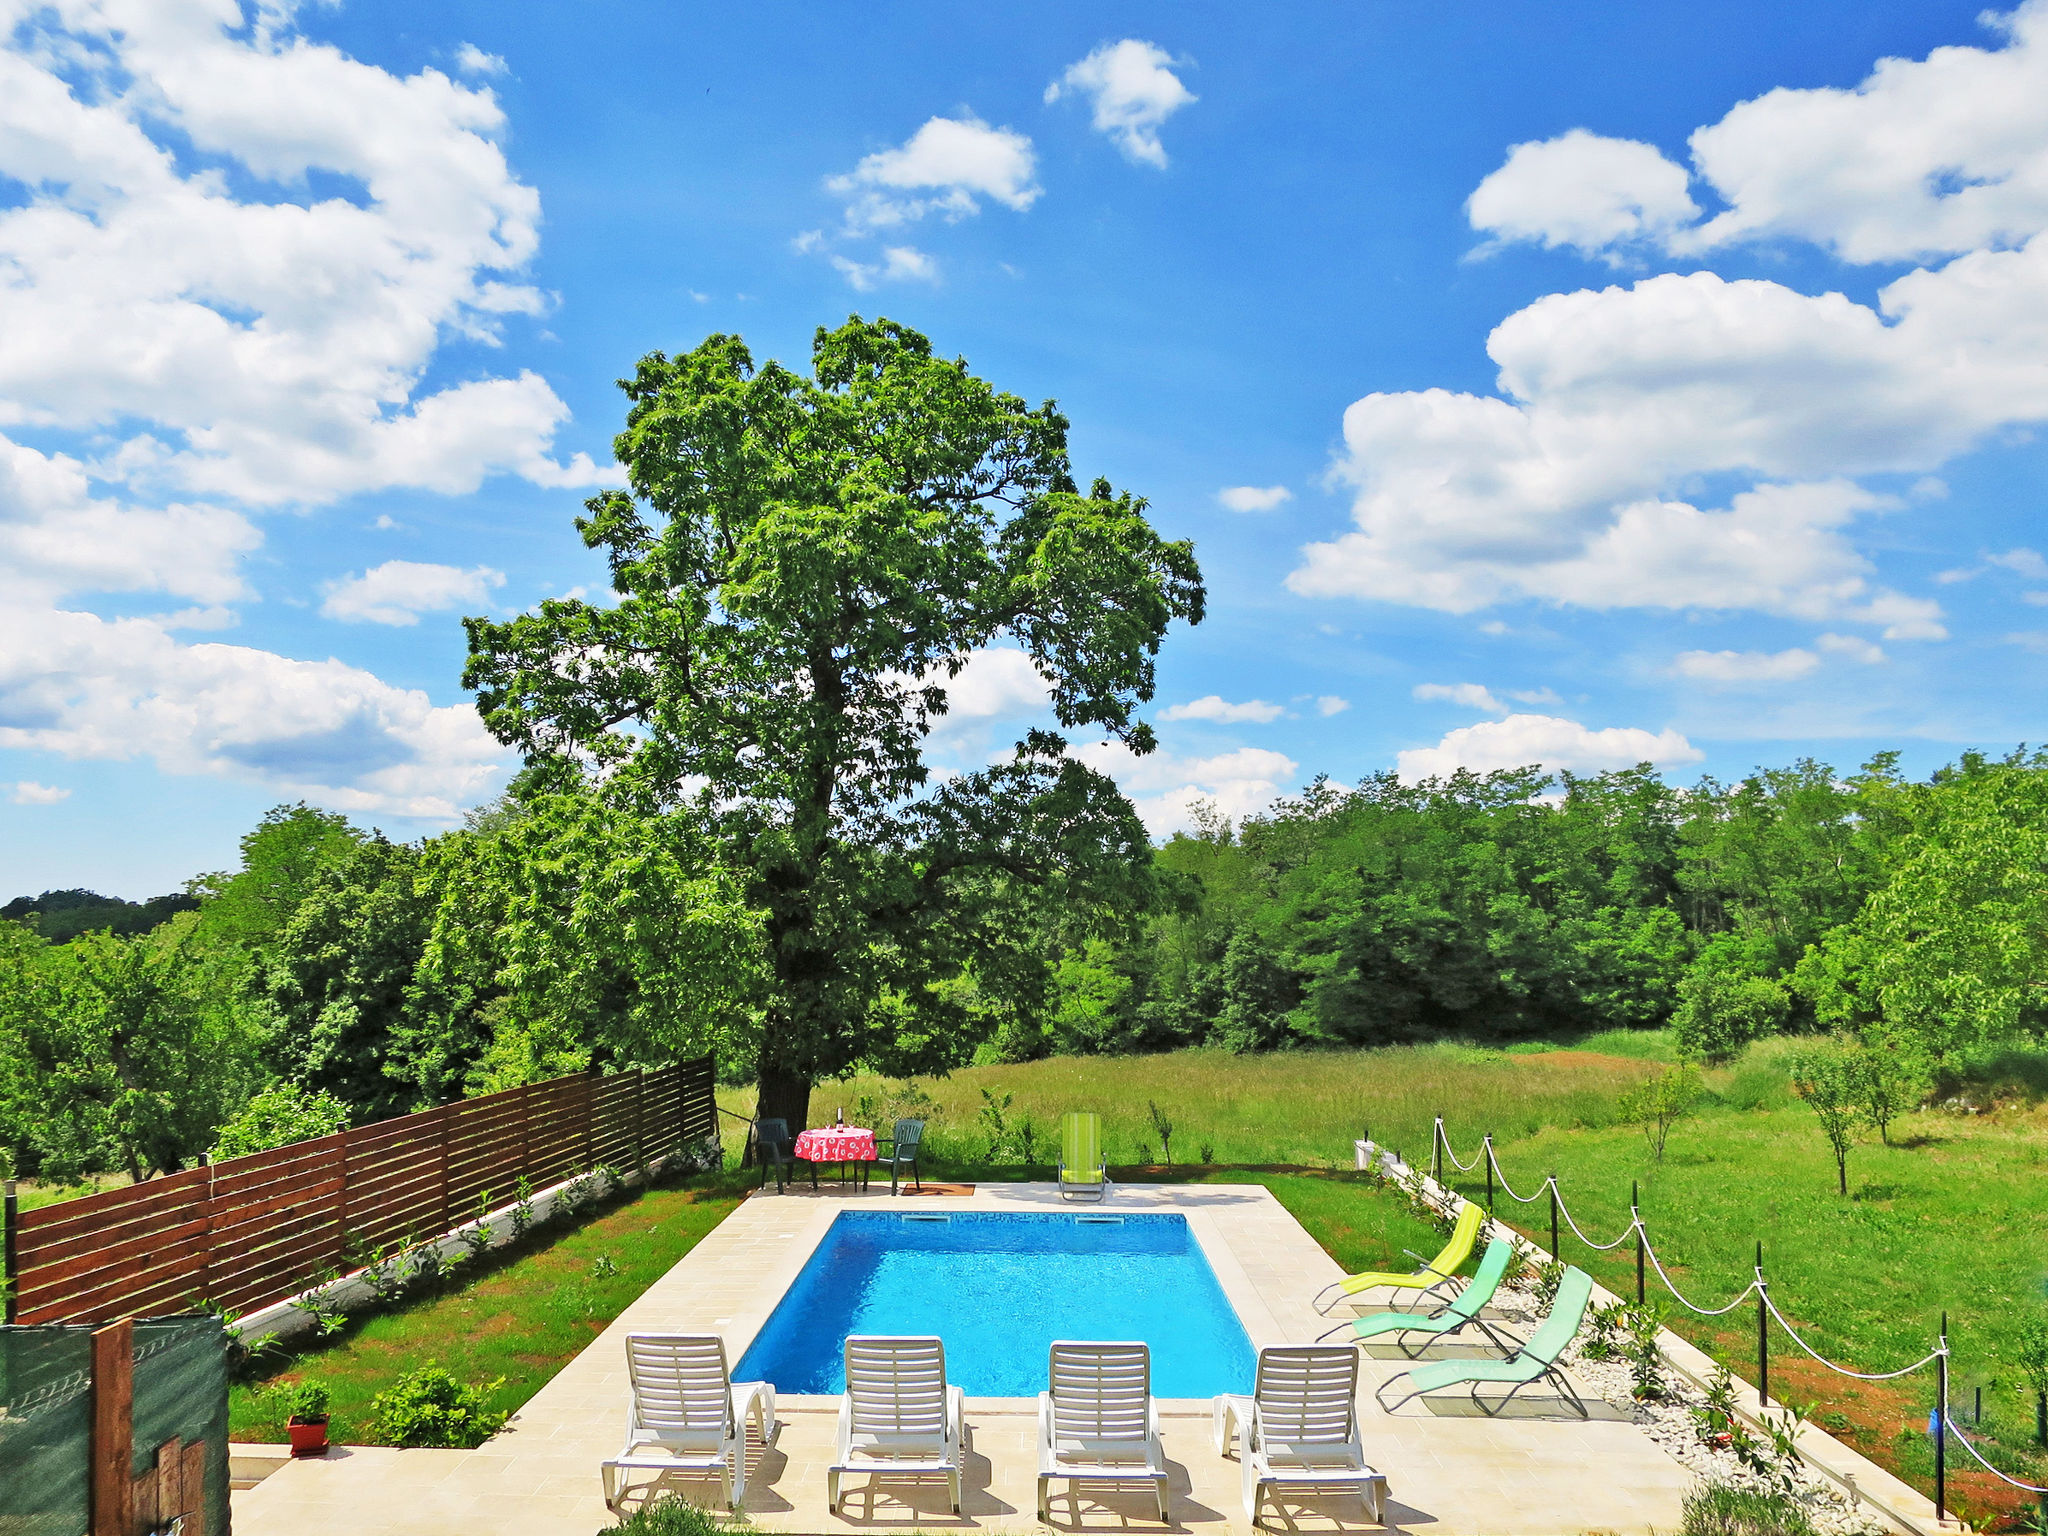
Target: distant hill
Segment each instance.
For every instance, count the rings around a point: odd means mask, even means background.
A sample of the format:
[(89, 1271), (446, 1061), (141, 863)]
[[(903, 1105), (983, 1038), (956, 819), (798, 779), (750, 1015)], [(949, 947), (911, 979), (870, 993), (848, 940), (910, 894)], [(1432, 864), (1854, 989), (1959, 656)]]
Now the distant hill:
[(119, 935), (132, 935), (148, 931), (177, 913), (198, 907), (197, 898), (182, 894), (168, 894), (137, 903), (77, 888), (18, 897), (0, 907), (0, 919), (31, 922), (52, 943), (63, 943), (83, 932), (106, 928)]

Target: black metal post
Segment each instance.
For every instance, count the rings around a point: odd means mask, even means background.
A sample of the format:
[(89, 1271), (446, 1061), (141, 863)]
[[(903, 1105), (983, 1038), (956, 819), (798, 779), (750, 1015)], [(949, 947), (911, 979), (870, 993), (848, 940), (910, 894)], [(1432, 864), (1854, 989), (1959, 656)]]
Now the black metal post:
[(18, 1204), (16, 1181), (10, 1177), (4, 1184), (4, 1225), (0, 1225), (0, 1262), (4, 1262), (5, 1286), (4, 1321), (10, 1325), (16, 1321), (18, 1306), (17, 1242)]
[(1551, 1255), (1554, 1261), (1559, 1257), (1559, 1219), (1558, 1194), (1554, 1173), (1549, 1175)]
[(1639, 1213), (1639, 1181), (1632, 1181), (1631, 1211), (1636, 1235), (1636, 1285), (1638, 1306), (1645, 1305), (1645, 1241)]
[(1945, 1520), (1945, 1462), (1948, 1388), (1947, 1315), (1944, 1310), (1941, 1318), (1940, 1341), (1941, 1349), (1937, 1357), (1938, 1375), (1938, 1396), (1935, 1417), (1935, 1500), (1937, 1508), (1937, 1525)]
[(1761, 1241), (1756, 1244), (1756, 1275), (1758, 1295), (1757, 1333), (1759, 1390), (1760, 1404), (1767, 1406), (1770, 1400), (1769, 1386), (1768, 1312), (1766, 1284), (1763, 1273)]
[(1975, 1388), (1975, 1397), (1973, 1419), (1974, 1424), (1982, 1426), (1982, 1409), (1983, 1389), (1980, 1385)]
[(1483, 1138), (1482, 1156), (1486, 1164), (1486, 1196), (1489, 1213), (1494, 1210), (1495, 1204), (1492, 1151), (1490, 1132)]

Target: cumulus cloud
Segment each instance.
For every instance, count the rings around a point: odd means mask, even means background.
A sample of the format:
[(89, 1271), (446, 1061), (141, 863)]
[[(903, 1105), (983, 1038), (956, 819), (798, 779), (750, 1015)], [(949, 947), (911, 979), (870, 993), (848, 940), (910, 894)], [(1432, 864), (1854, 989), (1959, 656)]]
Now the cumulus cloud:
[(1987, 564), (1999, 567), (2031, 580), (2048, 580), (2048, 562), (2035, 550), (2023, 547), (1986, 556)]
[(17, 805), (46, 805), (58, 803), (70, 797), (72, 791), (68, 788), (46, 786), (37, 782), (24, 780), (8, 785), (10, 799)]
[(1046, 709), (1050, 701), (1050, 687), (1025, 652), (1009, 647), (992, 647), (967, 654), (961, 670), (949, 679), (940, 673), (931, 678), (946, 691), (949, 716), (980, 719), (1029, 714)]
[(1593, 730), (1577, 722), (1553, 716), (1519, 713), (1449, 731), (1436, 746), (1402, 751), (1397, 756), (1397, 772), (1410, 781), (1447, 776), (1461, 768), (1479, 773), (1536, 765), (1551, 771), (1589, 773), (1626, 768), (1645, 761), (1664, 767), (1699, 761), (1703, 755), (1684, 736), (1669, 728), (1657, 733), (1627, 726)]
[(1280, 752), (1253, 747), (1207, 757), (1184, 756), (1163, 749), (1140, 758), (1121, 742), (1105, 741), (1076, 746), (1074, 755), (1118, 781), (1151, 832), (1161, 837), (1193, 826), (1195, 808), (1207, 802), (1236, 821), (1264, 810), (1296, 778), (1298, 763)]
[(1325, 718), (1330, 717), (1345, 711), (1351, 707), (1349, 701), (1340, 696), (1326, 696), (1317, 697), (1316, 704), (1318, 713)]
[(1514, 145), (1503, 165), (1484, 179), (1467, 202), (1471, 226), (1503, 243), (1520, 240), (1598, 255), (1637, 241), (1661, 237), (1696, 220), (1700, 211), (1687, 191), (1688, 174), (1647, 143), (1599, 136), (1579, 127), (1553, 140)]
[(1156, 718), (1168, 722), (1194, 720), (1225, 724), (1248, 723), (1269, 723), (1279, 718), (1285, 711), (1281, 705), (1256, 699), (1240, 703), (1229, 702), (1217, 695), (1209, 695), (1186, 703), (1169, 706), (1160, 710)]
[(1507, 714), (1507, 709), (1493, 693), (1482, 685), (1474, 683), (1443, 684), (1427, 683), (1416, 685), (1412, 691), (1412, 696), (1419, 701), (1442, 701), (1491, 713)]
[(1680, 676), (1712, 684), (1733, 685), (1767, 683), (1793, 680), (1811, 673), (1820, 665), (1820, 658), (1813, 652), (1800, 647), (1774, 653), (1728, 650), (1714, 651), (1692, 650), (1679, 653), (1674, 659), (1672, 669)]
[(956, 118), (933, 116), (900, 146), (865, 156), (852, 172), (827, 178), (826, 189), (847, 199), (846, 222), (850, 230), (861, 231), (898, 226), (935, 214), (952, 221), (979, 213), (982, 199), (990, 199), (1019, 212), (1027, 210), (1043, 191), (1037, 183), (1035, 152), (1029, 137), (1005, 127), (993, 127), (971, 114)]
[[(1932, 470), (1990, 441), (2048, 423), (2048, 0), (2031, 0), (2003, 21), (2001, 46), (1940, 48), (1923, 60), (1886, 60), (1852, 90), (1777, 90), (1738, 105), (1691, 137), (1692, 173), (1726, 208), (1710, 216), (1688, 213), (1688, 172), (1646, 145), (1579, 132), (1516, 149), (1471, 199), (1473, 224), (1489, 236), (1610, 254), (1656, 246), (1685, 257), (1757, 240), (1807, 241), (1848, 262), (1925, 262), (1882, 285), (1871, 302), (1697, 271), (1545, 297), (1505, 319), (1488, 339), (1498, 396), (1431, 390), (1369, 395), (1349, 408), (1337, 474), (1353, 484), (1356, 531), (1309, 547), (1291, 582), (1298, 592), (1411, 602), (1458, 613), (1517, 599), (1588, 606), (1758, 611), (1833, 625), (1867, 625), (1889, 639), (1935, 639), (1946, 633), (1937, 603), (1886, 589), (1857, 545), (1860, 524), (1906, 504), (1868, 485), (1871, 476), (1918, 476), (1911, 499), (1940, 494)], [(1733, 495), (1704, 502), (1697, 485), (1734, 482)]]
[[(178, 631), (228, 628), (253, 595), (242, 569), (262, 538), (252, 513), (394, 487), (461, 494), (502, 473), (550, 487), (590, 486), (605, 473), (586, 456), (555, 451), (568, 409), (535, 371), (486, 368), (430, 385), (427, 372), (446, 338), (498, 346), (509, 317), (541, 315), (549, 301), (524, 275), (538, 243), (539, 198), (511, 172), (500, 145), (504, 117), (491, 91), (432, 68), (401, 76), (296, 34), (286, 5), (245, 12), (230, 0), (161, 0), (146, 6), (64, 6), (20, 11), (0, 36), (0, 179), (16, 190), (0, 207), (0, 655), (0, 743), (84, 757), (146, 756), (166, 772), (234, 775), (351, 810), (449, 816), (504, 766), (468, 707), (443, 707), (338, 661), (300, 661), (249, 647), (181, 641)], [(190, 605), (149, 618), (106, 619), (89, 610), (98, 594), (155, 592)], [(465, 47), (454, 64), (472, 76), (496, 72), (500, 61)]]
[(1197, 100), (1169, 66), (1176, 61), (1154, 43), (1132, 39), (1102, 44), (1065, 71), (1060, 80), (1047, 87), (1044, 98), (1049, 105), (1069, 93), (1081, 95), (1093, 103), (1092, 126), (1112, 140), (1128, 160), (1163, 168), (1168, 158), (1158, 133), (1160, 126), (1175, 112)]
[(423, 613), (484, 605), (490, 592), (504, 584), (504, 574), (486, 566), (464, 569), (448, 565), (392, 560), (362, 572), (324, 585), (323, 616), (344, 622), (407, 626), (416, 625)]
[(911, 246), (885, 247), (878, 262), (864, 262), (836, 253), (829, 257), (830, 263), (845, 276), (850, 285), (859, 291), (870, 291), (883, 282), (914, 281), (935, 282), (938, 274), (936, 262), (927, 254)]
[(83, 612), (0, 610), (0, 748), (24, 748), (89, 759), (149, 758), (163, 772), (258, 778), (283, 793), (312, 797), (343, 810), (447, 818), (475, 801), (504, 770), (507, 756), (468, 705), (434, 706), (423, 691), (398, 688), (340, 660), (298, 661), (254, 648), (214, 643), (181, 645), (153, 622), (111, 621)]
[(472, 43), (465, 42), (457, 49), (456, 62), (458, 69), (467, 74), (489, 76), (503, 75), (508, 71), (504, 57), (486, 51)]
[(1228, 510), (1239, 513), (1255, 513), (1271, 511), (1292, 499), (1292, 493), (1286, 486), (1277, 485), (1266, 487), (1244, 486), (1225, 487), (1217, 492), (1217, 501)]
[(1819, 635), (1815, 643), (1819, 650), (1863, 664), (1872, 665), (1884, 662), (1888, 658), (1882, 648), (1862, 637), (1831, 632)]

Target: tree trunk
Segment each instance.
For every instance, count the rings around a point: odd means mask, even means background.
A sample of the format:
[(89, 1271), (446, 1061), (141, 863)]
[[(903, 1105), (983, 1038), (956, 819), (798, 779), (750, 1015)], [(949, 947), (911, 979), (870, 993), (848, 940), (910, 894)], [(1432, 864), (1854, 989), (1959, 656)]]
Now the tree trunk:
[(758, 1072), (756, 1117), (783, 1119), (787, 1124), (792, 1138), (807, 1128), (808, 1107), (813, 1085), (808, 1076), (780, 1069), (764, 1060)]

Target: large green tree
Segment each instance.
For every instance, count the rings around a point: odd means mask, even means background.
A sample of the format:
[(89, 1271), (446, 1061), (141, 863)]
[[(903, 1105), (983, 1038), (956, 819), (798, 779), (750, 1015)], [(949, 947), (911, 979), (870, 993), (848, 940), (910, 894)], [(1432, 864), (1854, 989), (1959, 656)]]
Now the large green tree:
[(1083, 495), (1072, 476), (1063, 415), (999, 391), (901, 325), (855, 319), (815, 336), (811, 373), (755, 363), (740, 338), (718, 334), (680, 358), (651, 353), (622, 385), (632, 405), (614, 448), (631, 488), (594, 497), (578, 529), (609, 561), (615, 607), (558, 599), (504, 625), (471, 618), (467, 677), (489, 729), (537, 764), (591, 764), (612, 796), (689, 811), (759, 917), (762, 987), (757, 1065), (760, 1113), (803, 1123), (813, 1082), (868, 1059), (900, 1070), (957, 1060), (973, 1028), (954, 980), (971, 972), (977, 996), (1041, 1002), (1050, 985), (1043, 917), (1111, 923), (1146, 905), (1151, 875), (1150, 847), (1129, 803), (1110, 780), (1069, 755), (1063, 736), (1034, 730), (1006, 762), (933, 782), (923, 744), (947, 706), (947, 683), (978, 649), (1008, 640), (1032, 659), (1063, 728), (1099, 730), (1144, 753), (1154, 741), (1132, 712), (1152, 695), (1155, 652), (1173, 618), (1200, 619), (1204, 592), (1191, 545), (1163, 540), (1146, 520), (1144, 502), (1099, 480)]

